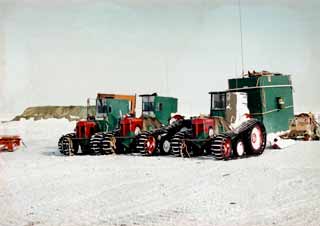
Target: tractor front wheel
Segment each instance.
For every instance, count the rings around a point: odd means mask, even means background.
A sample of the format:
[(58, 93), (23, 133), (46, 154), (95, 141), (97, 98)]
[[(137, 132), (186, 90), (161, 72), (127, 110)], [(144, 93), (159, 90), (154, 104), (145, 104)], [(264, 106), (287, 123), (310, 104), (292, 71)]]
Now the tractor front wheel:
[(63, 136), (59, 139), (58, 145), (60, 152), (61, 153), (65, 155), (70, 155), (77, 154), (79, 147), (79, 146), (78, 142), (77, 142), (72, 139), (76, 137), (76, 135), (75, 133), (71, 133)]
[(221, 135), (218, 135), (217, 137), (213, 139), (211, 146), (211, 152), (217, 160), (227, 160), (231, 158), (232, 152), (232, 142), (230, 137)]

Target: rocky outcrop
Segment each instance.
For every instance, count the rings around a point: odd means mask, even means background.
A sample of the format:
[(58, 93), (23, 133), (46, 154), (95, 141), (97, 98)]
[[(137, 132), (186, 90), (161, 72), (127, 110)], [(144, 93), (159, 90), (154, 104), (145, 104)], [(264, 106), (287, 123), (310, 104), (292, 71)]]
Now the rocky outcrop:
[(17, 116), (12, 120), (14, 121), (18, 121), (22, 119), (27, 119), (25, 120), (32, 119), (37, 120), (54, 118), (59, 119), (65, 118), (71, 121), (75, 120), (86, 119), (88, 111), (91, 115), (95, 113), (95, 106), (91, 106), (88, 108), (85, 106), (40, 106), (36, 107), (30, 107), (26, 108), (22, 114)]

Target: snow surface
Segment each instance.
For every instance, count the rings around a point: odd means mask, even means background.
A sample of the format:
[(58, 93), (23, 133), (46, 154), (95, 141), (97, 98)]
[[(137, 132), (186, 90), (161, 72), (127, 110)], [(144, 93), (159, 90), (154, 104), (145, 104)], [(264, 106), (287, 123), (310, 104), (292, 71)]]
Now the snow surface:
[(67, 157), (60, 155), (56, 147), (59, 136), (73, 130), (74, 122), (52, 119), (53, 120), (11, 122), (0, 125), (0, 134), (20, 134), (27, 146), (12, 153), (0, 152), (0, 226), (18, 225), (25, 226), (37, 225), (52, 226), (61, 225), (65, 226), (122, 225), (166, 225), (170, 226), (219, 225), (285, 225), (289, 226), (320, 225), (320, 142), (299, 142), (295, 145), (283, 150), (267, 150), (262, 156), (230, 161), (216, 161), (204, 157), (188, 159), (169, 157), (145, 157), (129, 155), (91, 156), (77, 156)]

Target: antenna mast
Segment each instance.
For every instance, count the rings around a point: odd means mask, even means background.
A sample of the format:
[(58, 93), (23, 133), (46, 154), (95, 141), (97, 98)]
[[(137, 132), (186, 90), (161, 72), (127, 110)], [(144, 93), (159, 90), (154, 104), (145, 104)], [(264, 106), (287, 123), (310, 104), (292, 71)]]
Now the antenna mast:
[(168, 96), (169, 94), (169, 83), (168, 79), (169, 81), (169, 77), (168, 73), (169, 75), (168, 56), (166, 56), (165, 61), (165, 90)]
[(241, 4), (241, 0), (238, 0), (238, 4), (239, 16), (240, 34), (241, 42), (241, 55), (242, 71), (242, 76), (244, 76), (244, 56), (243, 41), (243, 36), (242, 21), (242, 17)]

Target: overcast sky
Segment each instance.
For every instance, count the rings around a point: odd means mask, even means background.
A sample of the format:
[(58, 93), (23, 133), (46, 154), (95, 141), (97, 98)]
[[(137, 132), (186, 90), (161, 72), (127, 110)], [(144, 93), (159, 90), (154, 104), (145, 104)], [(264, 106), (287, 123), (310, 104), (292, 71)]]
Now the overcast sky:
[[(0, 0), (0, 112), (9, 112), (18, 113), (28, 106), (41, 105), (70, 105), (85, 104), (86, 97), (94, 97), (97, 92), (137, 94), (155, 92), (164, 95), (177, 96), (180, 100), (180, 112), (196, 113), (209, 113), (209, 91), (227, 89), (227, 78), (232, 78), (241, 74), (240, 42), (238, 0), (221, 1), (153, 0), (115, 0), (111, 1), (85, 0), (49, 0)], [(318, 87), (320, 83), (320, 41), (320, 1), (316, 0), (303, 1), (291, 0), (242, 0), (244, 51), (245, 70), (268, 70), (292, 75), (295, 88), (295, 106), (297, 111), (320, 111)]]

